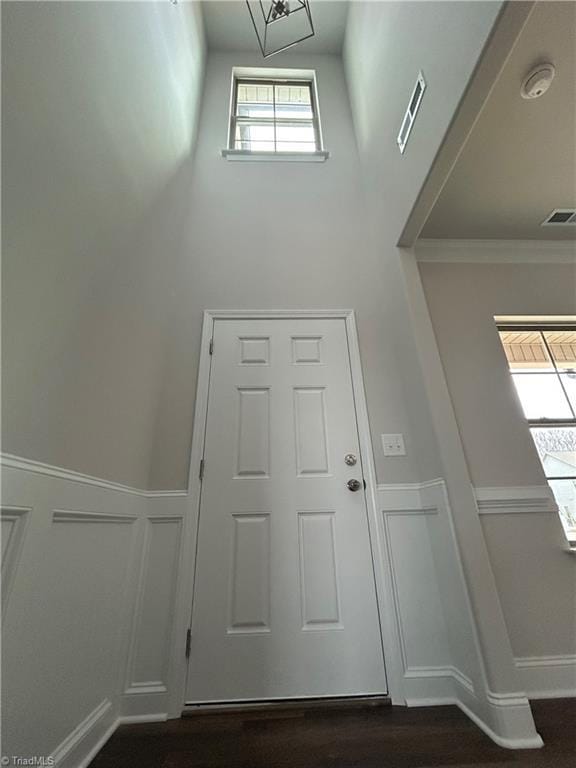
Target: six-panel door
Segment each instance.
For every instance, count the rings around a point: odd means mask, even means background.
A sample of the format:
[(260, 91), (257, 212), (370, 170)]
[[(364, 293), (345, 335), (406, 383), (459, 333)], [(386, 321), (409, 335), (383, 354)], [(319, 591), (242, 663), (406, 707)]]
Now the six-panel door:
[[(202, 487), (187, 702), (202, 702), (386, 693), (386, 687), (369, 540), (364, 491), (351, 492), (346, 485), (349, 479), (363, 480), (345, 324), (343, 320), (261, 320), (216, 320), (206, 430), (204, 481)], [(350, 453), (357, 458), (356, 466), (348, 466), (343, 459)]]

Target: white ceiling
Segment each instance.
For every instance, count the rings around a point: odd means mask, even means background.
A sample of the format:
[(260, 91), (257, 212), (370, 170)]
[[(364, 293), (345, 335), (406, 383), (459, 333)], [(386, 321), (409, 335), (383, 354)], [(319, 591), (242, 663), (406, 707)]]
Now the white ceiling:
[[(259, 51), (258, 44), (245, 0), (204, 0), (202, 3), (208, 48), (212, 50), (229, 51)], [(298, 53), (341, 53), (343, 43), (348, 9), (348, 0), (310, 0), (310, 8), (316, 35), (288, 51)]]
[[(576, 3), (547, 1), (536, 4), (473, 130), (421, 234), (423, 238), (556, 240), (570, 240), (576, 237), (576, 226), (543, 227), (539, 225), (554, 208), (576, 208)], [(549, 60), (556, 66), (556, 76), (548, 92), (536, 100), (521, 99), (520, 88), (525, 76), (533, 65)]]

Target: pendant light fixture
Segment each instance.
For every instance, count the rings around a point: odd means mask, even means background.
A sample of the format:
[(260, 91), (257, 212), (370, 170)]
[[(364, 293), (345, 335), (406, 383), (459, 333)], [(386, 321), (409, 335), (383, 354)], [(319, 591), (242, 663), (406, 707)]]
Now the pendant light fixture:
[(289, 48), (315, 35), (310, 8), (308, 0), (246, 0), (246, 2), (262, 54), (266, 58)]

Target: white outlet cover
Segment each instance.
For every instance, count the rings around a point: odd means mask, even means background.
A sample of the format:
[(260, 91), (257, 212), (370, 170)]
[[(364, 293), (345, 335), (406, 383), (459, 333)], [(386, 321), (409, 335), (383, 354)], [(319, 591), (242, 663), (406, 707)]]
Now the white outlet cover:
[(406, 453), (403, 434), (382, 434), (381, 436), (383, 452), (384, 456), (405, 456)]

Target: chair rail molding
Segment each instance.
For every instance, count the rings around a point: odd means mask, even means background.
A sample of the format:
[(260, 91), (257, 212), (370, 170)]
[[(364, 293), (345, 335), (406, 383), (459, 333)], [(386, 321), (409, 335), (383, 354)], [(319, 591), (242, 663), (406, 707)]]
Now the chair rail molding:
[(499, 487), (476, 487), (474, 491), (478, 506), (478, 510), (481, 515), (486, 514), (543, 513), (557, 513), (558, 511), (552, 491), (548, 485), (539, 486)]
[(185, 489), (169, 490), (154, 490), (140, 489), (53, 465), (3, 452), (0, 455), (0, 467), (17, 469), (45, 476), (119, 492), (146, 498), (166, 498), (185, 497), (189, 492)]

